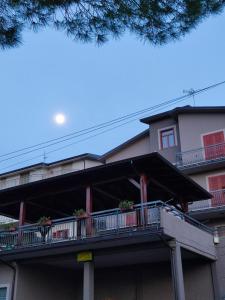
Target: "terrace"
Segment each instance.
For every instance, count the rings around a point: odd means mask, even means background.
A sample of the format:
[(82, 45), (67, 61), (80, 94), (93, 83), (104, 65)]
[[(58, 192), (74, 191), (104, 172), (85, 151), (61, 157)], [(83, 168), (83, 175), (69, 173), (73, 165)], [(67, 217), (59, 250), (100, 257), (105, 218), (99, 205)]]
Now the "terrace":
[[(110, 266), (161, 262), (171, 260), (173, 285), (176, 299), (184, 299), (185, 292), (184, 288), (181, 253), (185, 253), (186, 258), (193, 258), (197, 256), (211, 264), (216, 260), (213, 231), (209, 228), (187, 215), (188, 203), (211, 198), (209, 193), (181, 172), (158, 153), (151, 154), (132, 158), (47, 179), (25, 184), (0, 191), (0, 213), (4, 215), (18, 220), (18, 227), (13, 231), (3, 229), (0, 233), (0, 256), (1, 262), (9, 263), (13, 261), (20, 265), (41, 265), (57, 267), (80, 269), (83, 264), (83, 300), (94, 300), (94, 272), (95, 268)], [(74, 254), (81, 253), (86, 250), (95, 257), (94, 261), (85, 261), (81, 264), (75, 261)], [(119, 207), (120, 202), (128, 199), (133, 205), (126, 209)], [(52, 220), (43, 224), (36, 222), (42, 216), (49, 216)], [(84, 209), (85, 215), (72, 216), (75, 209)], [(30, 276), (36, 272), (35, 267)]]
[(219, 143), (221, 144), (216, 144), (205, 147), (195, 149), (178, 153), (177, 152), (176, 159), (176, 166), (182, 170), (201, 166), (206, 166), (212, 164), (223, 162), (224, 162), (225, 158), (225, 143)]

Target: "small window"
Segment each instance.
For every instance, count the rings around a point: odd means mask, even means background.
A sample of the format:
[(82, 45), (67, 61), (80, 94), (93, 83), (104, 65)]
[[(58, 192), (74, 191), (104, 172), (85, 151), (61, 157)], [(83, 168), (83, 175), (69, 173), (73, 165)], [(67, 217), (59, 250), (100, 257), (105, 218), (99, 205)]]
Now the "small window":
[(0, 287), (0, 300), (7, 300), (7, 287)]
[(160, 134), (161, 149), (163, 149), (175, 146), (175, 135), (174, 128), (169, 128), (171, 129), (163, 130), (161, 131)]

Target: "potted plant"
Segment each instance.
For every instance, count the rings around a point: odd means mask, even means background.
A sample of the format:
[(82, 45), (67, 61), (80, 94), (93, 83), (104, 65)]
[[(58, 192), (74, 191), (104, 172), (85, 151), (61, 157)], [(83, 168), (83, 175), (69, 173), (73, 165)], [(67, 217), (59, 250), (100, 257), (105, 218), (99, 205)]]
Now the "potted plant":
[(119, 207), (121, 210), (122, 211), (126, 211), (133, 210), (134, 206), (134, 202), (129, 200), (124, 200), (119, 203)]
[(83, 209), (76, 209), (73, 214), (75, 217), (80, 219), (88, 217), (87, 216), (87, 214), (85, 210)]
[(41, 226), (51, 226), (52, 225), (52, 221), (50, 217), (43, 216), (38, 220), (38, 224)]

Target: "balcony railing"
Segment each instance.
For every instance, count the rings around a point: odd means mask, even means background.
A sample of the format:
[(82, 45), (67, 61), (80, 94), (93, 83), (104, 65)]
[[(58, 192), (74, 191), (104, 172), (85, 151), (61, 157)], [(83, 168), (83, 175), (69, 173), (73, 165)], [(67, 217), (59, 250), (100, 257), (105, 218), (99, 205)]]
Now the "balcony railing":
[(199, 201), (194, 202), (194, 203), (189, 205), (189, 211), (194, 211), (207, 209), (223, 207), (225, 208), (225, 189), (219, 189), (221, 190), (210, 191), (210, 192), (213, 196), (213, 198), (211, 199)]
[(212, 145), (205, 147), (196, 149), (183, 152), (177, 153), (176, 158), (176, 165), (181, 168), (196, 165), (208, 164), (208, 163), (220, 161), (225, 159), (225, 143), (221, 143), (219, 144)]
[(187, 215), (161, 201), (156, 201), (140, 205), (136, 205), (134, 209), (129, 211), (123, 211), (116, 209), (93, 213), (90, 217), (79, 219), (72, 217), (65, 218), (52, 221), (52, 224), (47, 226), (41, 226), (38, 224), (27, 225), (19, 227), (18, 229), (13, 231), (7, 230), (0, 230), (0, 250), (5, 251), (51, 244), (56, 244), (62, 242), (74, 241), (107, 235), (112, 235), (112, 237), (121, 233), (147, 229), (158, 231), (161, 227), (160, 218), (160, 210), (164, 209), (168, 213), (197, 227), (208, 232), (211, 232), (209, 228)]

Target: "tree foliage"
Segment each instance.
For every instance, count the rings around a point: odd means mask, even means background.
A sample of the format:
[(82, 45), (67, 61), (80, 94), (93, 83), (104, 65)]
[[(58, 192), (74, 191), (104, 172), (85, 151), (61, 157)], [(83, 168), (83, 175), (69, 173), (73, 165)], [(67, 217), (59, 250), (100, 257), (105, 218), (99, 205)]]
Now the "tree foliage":
[(0, 47), (4, 48), (17, 46), (21, 41), (21, 34), (24, 29), (31, 29), (36, 30), (42, 27), (49, 26), (53, 26), (57, 29), (64, 31), (75, 40), (79, 40), (85, 42), (95, 42), (99, 44), (106, 42), (110, 36), (118, 37), (126, 31), (132, 32), (139, 38), (154, 44), (161, 44), (177, 39), (187, 33), (193, 28), (204, 18), (212, 14), (221, 12), (225, 4), (225, 0), (158, 0), (160, 1), (152, 0), (0, 0)]

